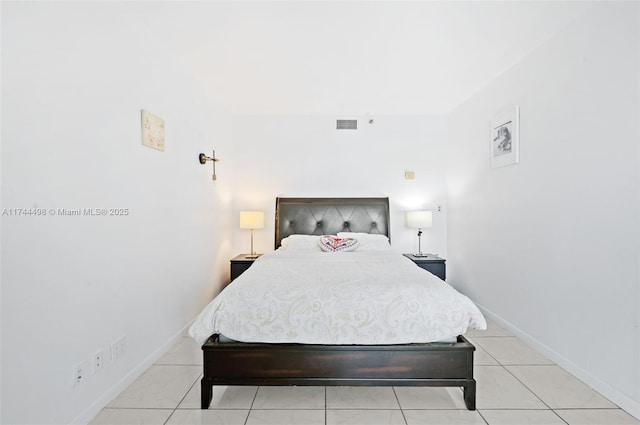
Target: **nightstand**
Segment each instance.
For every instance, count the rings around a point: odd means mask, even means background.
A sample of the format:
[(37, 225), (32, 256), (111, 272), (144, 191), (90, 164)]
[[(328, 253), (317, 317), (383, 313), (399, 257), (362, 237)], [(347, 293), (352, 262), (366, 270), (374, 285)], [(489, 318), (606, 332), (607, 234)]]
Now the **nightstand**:
[(446, 260), (435, 255), (429, 254), (425, 256), (419, 257), (415, 256), (412, 254), (402, 254), (411, 260), (415, 263), (420, 267), (430, 272), (444, 281), (446, 277), (446, 267), (445, 262)]
[[(237, 256), (230, 260), (230, 281), (232, 281), (239, 276), (250, 267), (257, 258), (247, 258), (248, 254), (242, 254)], [(261, 254), (256, 255), (259, 257)]]

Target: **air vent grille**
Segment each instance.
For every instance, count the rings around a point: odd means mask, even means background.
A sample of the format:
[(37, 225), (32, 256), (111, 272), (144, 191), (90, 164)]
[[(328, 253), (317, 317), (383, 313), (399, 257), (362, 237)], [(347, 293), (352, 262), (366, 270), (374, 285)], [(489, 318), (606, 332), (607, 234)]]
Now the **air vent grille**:
[(353, 119), (349, 120), (339, 119), (337, 121), (337, 130), (357, 130), (357, 120)]

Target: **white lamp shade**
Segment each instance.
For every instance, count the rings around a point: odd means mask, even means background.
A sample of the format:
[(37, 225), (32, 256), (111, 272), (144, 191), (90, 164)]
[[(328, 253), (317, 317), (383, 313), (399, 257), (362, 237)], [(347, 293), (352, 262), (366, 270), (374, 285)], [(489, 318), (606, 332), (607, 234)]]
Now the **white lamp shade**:
[(264, 212), (258, 211), (240, 211), (240, 229), (260, 229), (264, 228)]
[(407, 226), (410, 228), (414, 228), (419, 229), (424, 228), (428, 228), (432, 227), (432, 211), (408, 211), (407, 214)]

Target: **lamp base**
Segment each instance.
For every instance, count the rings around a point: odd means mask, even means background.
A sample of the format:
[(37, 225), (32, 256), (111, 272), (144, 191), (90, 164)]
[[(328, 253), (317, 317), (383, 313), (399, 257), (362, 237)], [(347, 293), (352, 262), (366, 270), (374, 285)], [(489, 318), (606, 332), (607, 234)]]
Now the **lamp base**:
[(429, 255), (430, 254), (420, 253), (416, 253), (412, 254), (412, 256), (417, 257), (428, 257)]
[(261, 255), (255, 254), (251, 254), (253, 255), (245, 255), (245, 259), (256, 259)]

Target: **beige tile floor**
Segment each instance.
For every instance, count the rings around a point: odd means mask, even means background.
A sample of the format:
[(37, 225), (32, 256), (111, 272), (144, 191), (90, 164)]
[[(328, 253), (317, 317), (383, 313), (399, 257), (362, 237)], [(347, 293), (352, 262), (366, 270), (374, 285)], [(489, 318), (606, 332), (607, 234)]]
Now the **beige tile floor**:
[(202, 411), (199, 407), (202, 360), (199, 346), (188, 337), (183, 338), (165, 355), (99, 413), (91, 425), (165, 424), (286, 425), (411, 425), (428, 424), (551, 425), (560, 424), (583, 425), (615, 425), (640, 424), (637, 420), (513, 336), (490, 321), (487, 331), (472, 331), (467, 335), (476, 347), (477, 411), (467, 411), (459, 388), (356, 387), (216, 387), (210, 409)]

